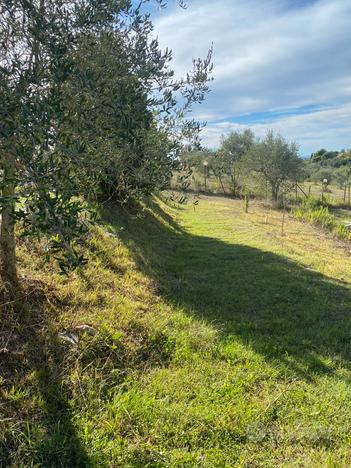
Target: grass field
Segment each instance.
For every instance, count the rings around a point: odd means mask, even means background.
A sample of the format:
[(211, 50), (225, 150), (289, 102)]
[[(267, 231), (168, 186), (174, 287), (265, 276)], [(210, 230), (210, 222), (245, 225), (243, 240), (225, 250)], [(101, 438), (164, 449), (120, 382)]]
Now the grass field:
[[(223, 186), (218, 179), (211, 173), (206, 179), (206, 190), (204, 175), (198, 172), (194, 172), (190, 182), (190, 189), (195, 192), (200, 192), (209, 194), (223, 195), (223, 187), (226, 195), (231, 195), (232, 193), (230, 180), (226, 177), (222, 178)], [(328, 190), (324, 193), (324, 197), (330, 206), (338, 207), (342, 207), (350, 209), (350, 205), (348, 191), (344, 192), (344, 188), (342, 188), (336, 184), (328, 185)], [(318, 183), (305, 181), (299, 183), (299, 187), (297, 193), (299, 201), (303, 200), (307, 194), (321, 200), (323, 192), (322, 183)], [(260, 185), (254, 177), (246, 181), (247, 187), (250, 193), (258, 199), (263, 199), (270, 202), (270, 191), (265, 187)], [(294, 188), (286, 195), (289, 203), (294, 204), (296, 195), (295, 188)]]
[[(62, 277), (41, 259), (39, 246), (23, 243), (20, 248), (21, 274), (26, 277), (27, 303), (19, 315), (3, 312), (0, 334), (1, 397), (0, 416), (0, 466), (192, 467), (307, 466), (349, 467), (351, 462), (351, 247), (308, 225), (287, 216), (282, 236), (282, 214), (258, 204), (250, 204), (249, 213), (243, 213), (243, 202), (217, 197), (202, 197), (198, 206), (170, 207), (158, 200), (141, 210), (131, 209), (126, 213), (112, 207), (104, 211), (87, 244), (90, 260), (85, 270), (68, 278)], [(58, 332), (71, 331), (79, 337), (78, 345), (59, 341)], [(92, 327), (85, 332), (76, 327), (83, 324)]]
[[(327, 191), (324, 195), (325, 199), (327, 200), (330, 205), (350, 207), (348, 196), (348, 191), (344, 192), (344, 189), (336, 185), (329, 185)], [(319, 184), (306, 182), (300, 184), (300, 185), (306, 194), (309, 194), (317, 198), (321, 198), (322, 194), (322, 183)], [(299, 192), (300, 196), (302, 194)]]

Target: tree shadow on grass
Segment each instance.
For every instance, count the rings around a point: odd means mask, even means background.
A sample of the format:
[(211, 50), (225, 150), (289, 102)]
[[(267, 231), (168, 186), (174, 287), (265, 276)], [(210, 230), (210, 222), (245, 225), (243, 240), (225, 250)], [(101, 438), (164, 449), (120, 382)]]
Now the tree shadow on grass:
[[(42, 284), (33, 283), (27, 286), (27, 294), (16, 312), (10, 309), (3, 311), (0, 324), (0, 348), (3, 352), (0, 369), (3, 384), (0, 393), (5, 419), (9, 424), (2, 428), (3, 432), (0, 442), (0, 466), (15, 466), (25, 459), (29, 466), (56, 467), (88, 467), (92, 465), (82, 443), (77, 435), (72, 419), (68, 392), (63, 379), (66, 364), (63, 345), (58, 342), (57, 333), (51, 325), (52, 313), (51, 307), (47, 302), (51, 295)], [(41, 401), (33, 400), (32, 386)]]
[(158, 210), (157, 217), (153, 215), (153, 206), (144, 219), (132, 219), (119, 214), (113, 207), (104, 212), (103, 216), (118, 232), (119, 237), (129, 246), (138, 267), (154, 279), (162, 296), (173, 304), (182, 306), (191, 314), (206, 320), (220, 329), (224, 340), (235, 338), (248, 345), (259, 354), (306, 380), (313, 380), (313, 374), (332, 373), (340, 366), (351, 371), (351, 290), (347, 283), (326, 277), (284, 257), (244, 245), (230, 244), (211, 237), (194, 236), (174, 226), (174, 220), (168, 224), (168, 216), (163, 216)]

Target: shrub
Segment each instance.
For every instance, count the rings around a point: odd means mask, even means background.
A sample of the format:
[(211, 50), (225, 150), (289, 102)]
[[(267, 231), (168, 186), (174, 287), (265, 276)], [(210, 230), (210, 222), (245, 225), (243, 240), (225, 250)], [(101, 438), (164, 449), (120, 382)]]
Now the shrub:
[(351, 233), (349, 229), (344, 225), (338, 225), (335, 229), (335, 233), (338, 237), (342, 239), (351, 240)]
[(310, 197), (307, 197), (302, 200), (301, 207), (305, 209), (314, 209), (318, 208), (323, 205), (322, 204), (321, 200), (319, 198), (312, 196), (308, 196)]
[(327, 229), (335, 234), (338, 238), (347, 240), (351, 240), (351, 234), (347, 227), (339, 223), (337, 217), (329, 211), (328, 207), (320, 206), (321, 201), (313, 197), (307, 197), (304, 201), (300, 207), (293, 210), (292, 213), (294, 217), (301, 220), (309, 222), (311, 224)]

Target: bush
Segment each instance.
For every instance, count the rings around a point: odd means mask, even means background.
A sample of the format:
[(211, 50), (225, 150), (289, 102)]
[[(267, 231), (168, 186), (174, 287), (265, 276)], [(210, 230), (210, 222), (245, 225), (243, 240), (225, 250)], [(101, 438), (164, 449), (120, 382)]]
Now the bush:
[(327, 207), (320, 206), (319, 208), (307, 208), (301, 207), (293, 211), (294, 216), (300, 219), (307, 221), (312, 224), (317, 225), (321, 227), (329, 229), (333, 229), (335, 225), (336, 220), (335, 216), (330, 213)]
[(316, 209), (322, 206), (322, 204), (321, 199), (320, 199), (316, 197), (311, 196), (303, 198), (301, 205), (301, 206), (304, 210), (309, 209)]
[(312, 197), (307, 197), (304, 201), (300, 207), (293, 210), (292, 214), (298, 219), (309, 222), (311, 224), (327, 229), (335, 234), (338, 238), (342, 239), (351, 240), (351, 234), (349, 230), (343, 225), (339, 223), (337, 217), (329, 211), (328, 207), (320, 206), (321, 201)]

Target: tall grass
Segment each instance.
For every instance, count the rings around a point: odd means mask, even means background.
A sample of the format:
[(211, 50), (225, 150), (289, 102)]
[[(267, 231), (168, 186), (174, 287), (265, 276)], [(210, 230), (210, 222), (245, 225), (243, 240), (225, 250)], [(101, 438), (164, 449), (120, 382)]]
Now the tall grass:
[(293, 209), (292, 214), (298, 219), (328, 230), (335, 234), (338, 238), (346, 240), (351, 240), (351, 233), (345, 225), (341, 224), (336, 216), (330, 212), (328, 206), (323, 206), (320, 199), (311, 196), (304, 199), (300, 207)]

